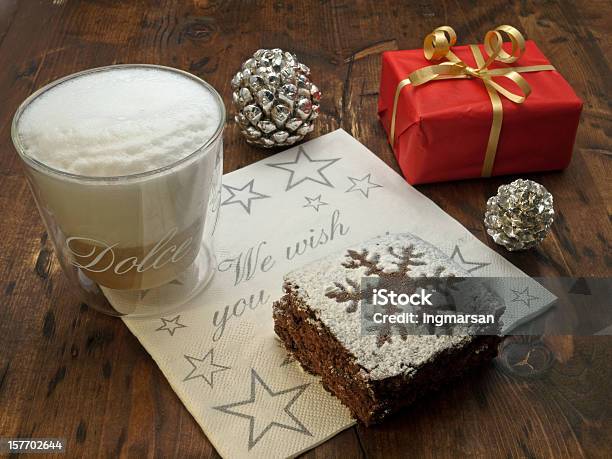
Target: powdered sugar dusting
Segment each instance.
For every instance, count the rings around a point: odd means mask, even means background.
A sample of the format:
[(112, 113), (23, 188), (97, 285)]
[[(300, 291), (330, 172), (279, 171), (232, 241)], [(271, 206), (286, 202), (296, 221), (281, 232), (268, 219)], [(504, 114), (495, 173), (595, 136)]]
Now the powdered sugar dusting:
[[(438, 249), (412, 234), (404, 233), (382, 236), (363, 243), (288, 274), (284, 280), (298, 287), (298, 294), (321, 321), (356, 359), (356, 363), (362, 367), (364, 379), (383, 379), (400, 374), (409, 376), (419, 367), (443, 351), (452, 347), (463, 347), (473, 340), (473, 336), (409, 336), (405, 339), (398, 338), (380, 344), (374, 335), (361, 335), (361, 314), (359, 301), (354, 301), (359, 289), (361, 278), (367, 276), (377, 276), (383, 273), (403, 273), (409, 276), (453, 276), (468, 277), (469, 273), (457, 265)], [(344, 288), (346, 302), (339, 302), (325, 295)], [(401, 254), (413, 254), (402, 258)]]

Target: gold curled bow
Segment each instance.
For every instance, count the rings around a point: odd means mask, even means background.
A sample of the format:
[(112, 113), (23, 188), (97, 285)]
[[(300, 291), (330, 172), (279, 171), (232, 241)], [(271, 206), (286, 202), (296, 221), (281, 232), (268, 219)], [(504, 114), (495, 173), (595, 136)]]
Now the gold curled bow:
[[(488, 67), (495, 61), (511, 64), (521, 57), (525, 50), (525, 39), (517, 29), (508, 25), (502, 25), (485, 33), (483, 45), (487, 55), (486, 60), (477, 44), (469, 46), (478, 67), (470, 67), (451, 51), (451, 47), (455, 45), (457, 38), (455, 31), (449, 26), (440, 26), (425, 37), (423, 47), (424, 57), (430, 61), (438, 61), (445, 58), (447, 61), (416, 70), (398, 83), (395, 94), (391, 121), (390, 136), (391, 145), (394, 146), (397, 108), (400, 94), (403, 88), (409, 84), (417, 86), (436, 80), (464, 78), (477, 78), (484, 84), (491, 101), (493, 112), (493, 118), (481, 174), (484, 178), (491, 176), (503, 120), (503, 108), (500, 95), (515, 103), (522, 104), (531, 92), (531, 87), (520, 73), (553, 70), (553, 65), (540, 65), (491, 69)], [(507, 78), (516, 84), (518, 91), (514, 92), (505, 88), (493, 80), (493, 76)], [(506, 52), (503, 48), (503, 32), (511, 41), (511, 53)]]

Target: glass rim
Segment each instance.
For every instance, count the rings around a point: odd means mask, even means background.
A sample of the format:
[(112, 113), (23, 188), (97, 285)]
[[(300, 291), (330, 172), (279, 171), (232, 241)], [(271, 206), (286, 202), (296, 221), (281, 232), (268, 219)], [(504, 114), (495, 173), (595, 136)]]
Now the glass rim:
[[(225, 125), (226, 111), (222, 98), (215, 88), (204, 80), (186, 71), (172, 67), (154, 64), (115, 64), (113, 65), (92, 68), (70, 74), (55, 80), (41, 87), (25, 99), (20, 105), (14, 115), (11, 126), (11, 136), (13, 144), (20, 157), (25, 163), (34, 168), (46, 173), (80, 181), (95, 182), (112, 182), (137, 180), (160, 174), (170, 170), (190, 160), (213, 144), (219, 137), (223, 131)], [(194, 80), (207, 89), (217, 101), (220, 112), (219, 123), (214, 132), (205, 142), (190, 153), (171, 163), (149, 171), (123, 175), (103, 176), (96, 176), (77, 174), (54, 168), (27, 154), (19, 136), (17, 126), (22, 114), (32, 102), (44, 93), (65, 82), (87, 74), (121, 68), (155, 68), (179, 74)]]

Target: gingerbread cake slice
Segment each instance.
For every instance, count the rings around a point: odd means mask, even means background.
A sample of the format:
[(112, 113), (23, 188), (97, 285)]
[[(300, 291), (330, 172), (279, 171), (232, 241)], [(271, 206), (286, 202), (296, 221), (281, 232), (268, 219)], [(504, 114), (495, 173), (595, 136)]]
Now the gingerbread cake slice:
[[(469, 276), (467, 272), (432, 245), (413, 235), (407, 233), (384, 236), (368, 241), (285, 275), (284, 294), (273, 306), (274, 326), (276, 333), (286, 348), (306, 371), (319, 376), (324, 387), (343, 402), (356, 418), (367, 425), (377, 422), (406, 406), (422, 395), (438, 388), (471, 368), (491, 360), (496, 354), (500, 336), (464, 335), (411, 335), (390, 333), (388, 327), (376, 333), (361, 333), (361, 279), (366, 276), (392, 277), (397, 278)], [(504, 311), (496, 306), (499, 315)]]

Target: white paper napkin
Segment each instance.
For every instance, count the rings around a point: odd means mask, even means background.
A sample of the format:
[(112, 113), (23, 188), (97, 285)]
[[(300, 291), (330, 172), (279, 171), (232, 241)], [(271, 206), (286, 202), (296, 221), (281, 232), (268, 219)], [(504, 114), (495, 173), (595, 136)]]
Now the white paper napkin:
[[(346, 408), (320, 386), (316, 378), (301, 371), (298, 364), (290, 359), (279, 345), (273, 331), (272, 304), (281, 294), (282, 277), (285, 273), (350, 245), (387, 232), (410, 232), (435, 245), (476, 276), (525, 276), (522, 272), (485, 246), (456, 221), (412, 187), (367, 149), (343, 130), (338, 130), (224, 176), (221, 215), (214, 236), (219, 270), (207, 290), (193, 299), (187, 309), (167, 317), (151, 319), (125, 319), (125, 323), (155, 360), (175, 391), (221, 455), (230, 458), (276, 458), (296, 455), (313, 447), (353, 424)], [(550, 294), (533, 281), (504, 319), (507, 329), (523, 318), (539, 313), (551, 300)]]

